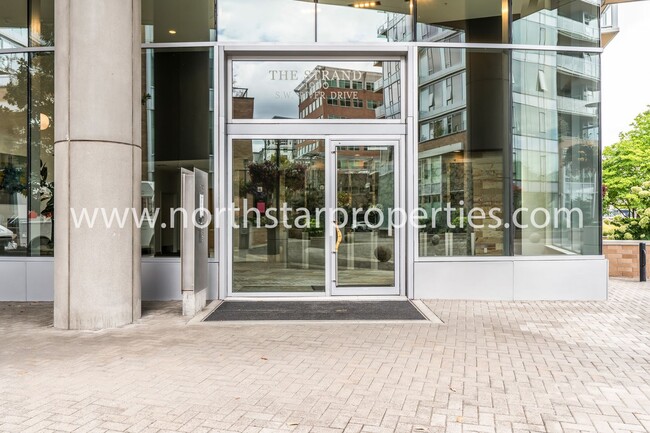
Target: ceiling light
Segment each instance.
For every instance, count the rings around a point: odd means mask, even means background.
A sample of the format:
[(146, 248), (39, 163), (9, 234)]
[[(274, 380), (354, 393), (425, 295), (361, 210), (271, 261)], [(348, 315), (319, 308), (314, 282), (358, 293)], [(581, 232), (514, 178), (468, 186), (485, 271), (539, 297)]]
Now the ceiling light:
[(175, 31), (177, 30), (171, 29), (169, 30), (169, 34), (174, 35), (178, 32)]
[(356, 8), (370, 8), (375, 7), (381, 5), (381, 2), (377, 1), (372, 1), (368, 2), (360, 2), (349, 5), (350, 6)]

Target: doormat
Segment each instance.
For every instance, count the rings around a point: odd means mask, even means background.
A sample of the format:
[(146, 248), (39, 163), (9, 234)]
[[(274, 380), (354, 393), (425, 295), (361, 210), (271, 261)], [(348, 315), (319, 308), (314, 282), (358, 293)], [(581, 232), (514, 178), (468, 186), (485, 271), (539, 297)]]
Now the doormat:
[(224, 301), (204, 321), (343, 321), (347, 320), (360, 321), (420, 321), (428, 319), (409, 301)]

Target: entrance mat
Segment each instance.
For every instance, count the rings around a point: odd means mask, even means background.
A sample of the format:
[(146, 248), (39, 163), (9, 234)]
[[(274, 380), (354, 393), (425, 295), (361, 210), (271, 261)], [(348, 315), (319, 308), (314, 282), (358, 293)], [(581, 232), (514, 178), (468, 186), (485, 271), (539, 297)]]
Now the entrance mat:
[(325, 286), (306, 285), (302, 286), (268, 286), (270, 285), (263, 286), (247, 285), (237, 289), (235, 293), (248, 293), (259, 292), (282, 293), (305, 292), (325, 292)]
[(411, 302), (407, 301), (225, 301), (204, 320), (206, 321), (270, 321), (274, 320), (285, 321), (343, 321), (347, 320), (364, 321), (396, 321), (427, 320)]

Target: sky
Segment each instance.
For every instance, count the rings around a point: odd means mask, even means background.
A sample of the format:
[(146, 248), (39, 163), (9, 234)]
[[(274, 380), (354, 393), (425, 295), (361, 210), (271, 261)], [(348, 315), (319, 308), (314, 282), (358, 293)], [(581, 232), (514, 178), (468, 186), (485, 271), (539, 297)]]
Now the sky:
[(617, 142), (619, 133), (630, 129), (630, 125), (638, 114), (646, 110), (650, 102), (650, 0), (619, 5), (619, 24), (620, 32), (606, 48), (602, 56), (602, 142), (604, 146), (610, 145)]

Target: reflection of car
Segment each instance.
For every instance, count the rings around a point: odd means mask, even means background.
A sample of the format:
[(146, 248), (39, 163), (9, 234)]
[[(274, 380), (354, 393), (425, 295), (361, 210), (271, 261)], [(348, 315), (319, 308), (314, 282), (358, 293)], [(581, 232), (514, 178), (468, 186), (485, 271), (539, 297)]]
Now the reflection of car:
[(12, 240), (14, 236), (13, 232), (7, 228), (1, 225), (0, 226), (0, 251), (4, 249)]
[(352, 231), (359, 232), (369, 232), (373, 230), (364, 222), (362, 222), (356, 221), (358, 222), (353, 222), (351, 227)]
[[(53, 237), (53, 228), (52, 219), (43, 216), (39, 216), (31, 219), (14, 217), (9, 219), (7, 223), (9, 227), (16, 235), (14, 247), (7, 249), (26, 248), (33, 250), (41, 250), (41, 254), (47, 251), (51, 252), (53, 245), (52, 241)], [(29, 228), (29, 240), (28, 237), (28, 226)]]

